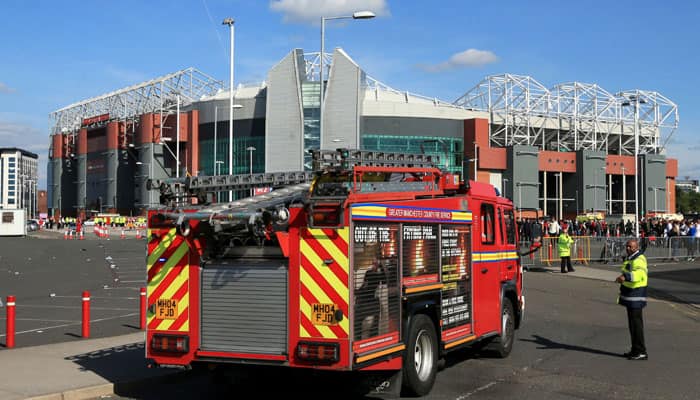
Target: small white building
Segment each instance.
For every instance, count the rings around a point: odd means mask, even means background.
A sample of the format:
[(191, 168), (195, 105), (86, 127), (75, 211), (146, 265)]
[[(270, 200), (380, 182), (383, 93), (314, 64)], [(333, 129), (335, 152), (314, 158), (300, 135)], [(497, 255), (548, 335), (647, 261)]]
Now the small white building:
[(34, 218), (37, 214), (37, 191), (38, 177), (37, 173), (38, 159), (38, 155), (18, 148), (0, 148), (0, 208), (5, 209), (25, 209), (27, 218)]

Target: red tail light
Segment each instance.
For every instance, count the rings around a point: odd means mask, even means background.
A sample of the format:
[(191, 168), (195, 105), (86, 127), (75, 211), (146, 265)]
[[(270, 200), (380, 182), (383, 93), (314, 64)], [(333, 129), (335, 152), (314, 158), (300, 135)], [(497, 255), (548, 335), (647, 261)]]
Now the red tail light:
[(150, 346), (153, 351), (180, 353), (187, 353), (189, 350), (189, 339), (187, 336), (171, 335), (165, 335), (157, 334), (152, 336)]
[(311, 361), (321, 363), (334, 363), (339, 361), (339, 348), (337, 343), (320, 343), (300, 342), (297, 346), (296, 353), (298, 359), (305, 361)]

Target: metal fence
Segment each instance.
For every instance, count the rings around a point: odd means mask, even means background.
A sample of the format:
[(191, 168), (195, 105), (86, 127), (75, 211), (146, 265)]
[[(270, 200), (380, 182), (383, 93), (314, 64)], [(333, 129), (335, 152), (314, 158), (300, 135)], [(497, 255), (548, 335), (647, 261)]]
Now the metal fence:
[[(608, 237), (572, 236), (574, 243), (571, 250), (571, 257), (572, 263), (586, 264), (590, 262), (599, 263), (621, 263), (626, 256), (625, 242), (634, 237)], [(648, 260), (676, 262), (685, 261), (693, 261), (696, 257), (700, 257), (700, 238), (690, 237), (675, 237), (667, 238), (654, 236), (640, 239), (640, 248)], [(542, 248), (536, 253), (521, 258), (523, 266), (559, 265), (560, 259), (558, 252), (558, 237), (544, 237), (542, 241)], [(520, 248), (524, 252), (530, 249), (530, 243), (522, 242)]]

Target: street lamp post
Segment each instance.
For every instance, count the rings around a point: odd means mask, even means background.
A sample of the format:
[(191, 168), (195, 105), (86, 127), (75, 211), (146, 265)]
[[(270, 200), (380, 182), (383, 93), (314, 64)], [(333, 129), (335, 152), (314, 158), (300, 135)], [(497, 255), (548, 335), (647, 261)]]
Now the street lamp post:
[(623, 219), (626, 212), (626, 182), (625, 167), (623, 166), (621, 167), (622, 175), (622, 215)]
[[(250, 146), (245, 149), (248, 151), (249, 151), (250, 157), (250, 166), (249, 173), (252, 179), (253, 171), (253, 152), (257, 149), (253, 146)], [(254, 194), (254, 190), (251, 186), (251, 198)]]
[(501, 195), (505, 198), (507, 198), (506, 191), (506, 187), (508, 181), (510, 181), (506, 178), (502, 178), (502, 188), (503, 194)]
[(553, 174), (559, 179), (556, 180), (558, 180), (555, 185), (555, 214), (559, 222), (561, 219), (559, 204), (560, 191), (559, 182), (557, 182), (561, 180), (561, 172), (557, 172)]
[[(214, 109), (214, 136), (214, 173), (216, 176), (216, 165), (218, 162), (217, 150), (218, 144), (217, 145), (218, 138), (218, 109), (222, 107), (218, 106), (215, 106)], [(240, 109), (244, 107), (240, 104), (233, 104), (232, 109)]]
[(370, 19), (375, 17), (374, 13), (370, 11), (359, 11), (354, 13), (351, 15), (346, 16), (324, 17), (321, 18), (321, 51), (319, 59), (320, 60), (319, 79), (320, 83), (319, 110), (319, 143), (323, 143), (324, 124), (323, 120), (324, 102), (324, 64), (325, 42), (325, 23), (327, 20), (346, 19)]
[[(223, 162), (225, 161), (217, 160), (216, 159), (215, 163), (214, 173), (217, 177), (220, 173), (221, 165), (225, 163)], [(216, 199), (217, 203), (220, 202), (220, 192), (217, 191), (216, 194)]]
[(478, 157), (477, 155), (478, 145), (476, 141), (472, 144), (474, 144), (474, 156), (472, 160), (473, 160), (474, 164), (474, 181), (477, 181), (477, 175)]
[(521, 221), (522, 219), (522, 193), (521, 188), (522, 186), (520, 182), (517, 182), (516, 184), (518, 188), (518, 203), (519, 217)]
[(636, 95), (629, 95), (625, 101), (621, 103), (621, 106), (627, 106), (634, 105), (634, 149), (635, 171), (635, 237), (639, 239), (639, 182), (639, 134), (638, 130), (639, 108), (639, 104), (643, 104), (647, 102)]
[(177, 101), (176, 112), (177, 121), (176, 119), (176, 177), (179, 178), (180, 174), (180, 97), (179, 93), (176, 97)]
[[(233, 18), (227, 17), (222, 24), (229, 26), (230, 34), (230, 79), (229, 102), (229, 175), (233, 175), (233, 101), (234, 79), (234, 37), (235, 31), (234, 24), (235, 22)], [(233, 191), (229, 190), (229, 201), (233, 201)]]

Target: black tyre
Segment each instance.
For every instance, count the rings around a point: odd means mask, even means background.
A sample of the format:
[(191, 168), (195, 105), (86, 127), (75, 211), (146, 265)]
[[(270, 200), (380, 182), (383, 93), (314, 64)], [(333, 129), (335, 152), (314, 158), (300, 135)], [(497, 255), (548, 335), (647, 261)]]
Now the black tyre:
[(498, 358), (507, 358), (513, 348), (515, 332), (515, 322), (513, 306), (511, 301), (504, 298), (501, 315), (501, 326), (502, 330), (500, 335), (495, 337), (488, 346), (488, 350), (493, 351)]
[(431, 319), (427, 315), (420, 314), (413, 317), (409, 330), (409, 339), (403, 366), (403, 377), (402, 386), (405, 394), (412, 396), (422, 396), (428, 393), (433, 387), (436, 375), (438, 360), (437, 337), (435, 328)]

